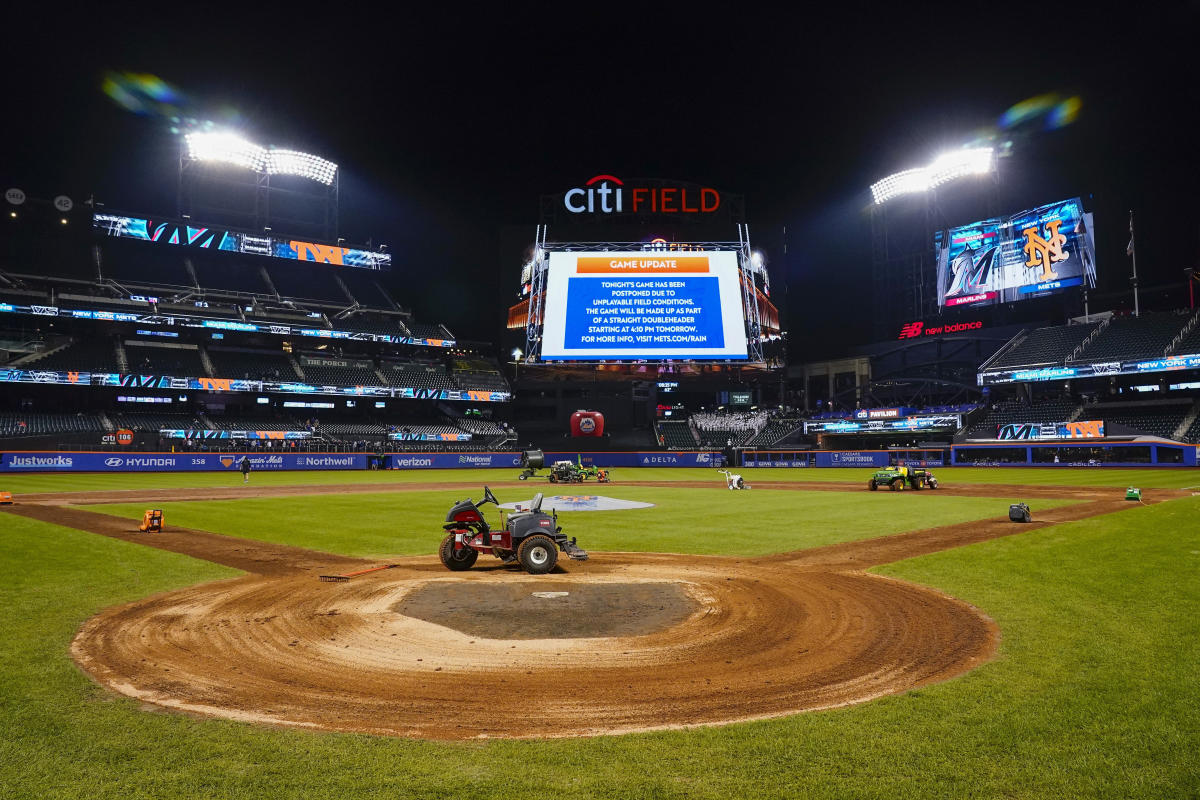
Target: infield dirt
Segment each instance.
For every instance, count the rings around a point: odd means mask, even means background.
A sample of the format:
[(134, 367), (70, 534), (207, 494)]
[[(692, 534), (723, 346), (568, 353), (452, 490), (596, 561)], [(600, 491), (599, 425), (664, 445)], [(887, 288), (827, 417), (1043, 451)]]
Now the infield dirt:
[[(1084, 501), (1039, 513), (1033, 525), (985, 520), (759, 558), (603, 553), (584, 563), (566, 562), (550, 576), (527, 576), (488, 558), (468, 573), (448, 573), (434, 556), (396, 560), (394, 568), (339, 583), (319, 583), (316, 575), (362, 568), (375, 562), (175, 527), (165, 534), (139, 534), (131, 521), (84, 510), (78, 504), (132, 500), (159, 502), (356, 491), (356, 486), (60, 494), (22, 497), (8, 512), (178, 552), (245, 570), (245, 577), (194, 586), (104, 611), (86, 622), (71, 645), (75, 661), (101, 684), (119, 693), (166, 708), (233, 719), (342, 731), (442, 739), (585, 736), (742, 721), (857, 703), (955, 677), (990, 659), (998, 642), (997, 628), (980, 610), (931, 589), (866, 573), (869, 566), (1131, 507), (1108, 489), (1020, 487), (1022, 495)], [(755, 490), (866, 490), (856, 484), (755, 483)], [(1015, 487), (973, 486), (940, 493), (977, 496), (1014, 496)], [(1187, 493), (1160, 489), (1143, 495), (1147, 503)], [(456, 488), (457, 484), (405, 485), (393, 491)], [(513, 638), (522, 627), (545, 638)]]

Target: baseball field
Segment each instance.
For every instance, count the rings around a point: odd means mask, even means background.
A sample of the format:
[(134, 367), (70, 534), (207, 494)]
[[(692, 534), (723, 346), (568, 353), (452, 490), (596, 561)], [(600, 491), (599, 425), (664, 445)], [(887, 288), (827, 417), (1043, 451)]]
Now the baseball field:
[[(3, 476), (16, 502), (1, 510), (0, 798), (711, 797), (1200, 797), (1200, 471), (940, 468), (938, 491), (867, 492), (868, 470), (742, 470), (751, 491), (729, 491), (715, 470), (615, 469), (612, 484), (561, 486), (516, 479), (515, 470), (306, 473), (190, 474)], [(502, 502), (527, 501), (533, 493), (598, 495), (653, 504), (628, 511), (560, 511), (558, 524), (592, 555), (536, 577), (484, 555), (469, 572), (448, 572), (435, 556), (446, 511), (456, 499), (479, 498), (486, 483)], [(148, 507), (165, 511), (163, 533), (139, 533), (136, 525)], [(1008, 505), (1028, 502), (1033, 523), (1009, 522)], [(387, 566), (337, 583), (317, 577)], [(1129, 485), (1142, 489), (1140, 502), (1124, 499)]]

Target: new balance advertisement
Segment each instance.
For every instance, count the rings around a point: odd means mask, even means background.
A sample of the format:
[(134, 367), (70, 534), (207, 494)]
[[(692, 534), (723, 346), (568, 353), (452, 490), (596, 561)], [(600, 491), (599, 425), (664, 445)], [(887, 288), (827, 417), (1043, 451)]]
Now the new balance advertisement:
[(1072, 287), (1095, 286), (1095, 254), (1092, 214), (1084, 212), (1079, 197), (1006, 216), (988, 219), (936, 233), (934, 243), (937, 266), (939, 307), (994, 305), (1043, 296)]

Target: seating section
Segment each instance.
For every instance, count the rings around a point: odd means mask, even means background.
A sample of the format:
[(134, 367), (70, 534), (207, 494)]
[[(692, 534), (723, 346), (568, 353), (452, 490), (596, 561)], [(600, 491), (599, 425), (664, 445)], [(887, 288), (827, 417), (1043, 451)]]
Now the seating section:
[(336, 422), (332, 423), (322, 423), (317, 427), (320, 433), (336, 437), (353, 436), (362, 436), (383, 437), (387, 432), (387, 427), (380, 423), (353, 423)]
[(123, 428), (135, 431), (184, 430), (202, 430), (208, 428), (195, 414), (177, 414), (134, 412), (122, 412), (108, 415), (117, 429)]
[(756, 434), (746, 441), (746, 446), (769, 447), (778, 443), (803, 429), (803, 420), (794, 418), (779, 417), (772, 419)]
[(1104, 408), (1103, 405), (1090, 407), (1085, 410), (1085, 415), (1091, 417), (1097, 414), (1105, 421), (1107, 434), (1112, 435), (1112, 426), (1116, 425), (1133, 430), (1137, 433), (1165, 438), (1171, 438), (1190, 410), (1191, 404), (1186, 402), (1181, 404), (1139, 406), (1125, 406), (1114, 408)]
[(68, 414), (50, 413), (0, 412), (0, 437), (8, 437), (102, 432), (105, 428), (99, 415), (82, 413)]
[(111, 338), (105, 336), (92, 339), (79, 339), (63, 349), (26, 363), (22, 367), (28, 369), (58, 371), (79, 371), (109, 373), (121, 372), (118, 365), (115, 344)]
[(1180, 440), (1186, 442), (1200, 444), (1200, 414), (1196, 418), (1184, 433)]
[(167, 375), (175, 377), (203, 377), (208, 375), (201, 360), (199, 350), (195, 348), (154, 346), (134, 341), (126, 341), (125, 348), (130, 371), (135, 373), (157, 375)]
[(1185, 355), (1200, 354), (1200, 325), (1197, 325), (1184, 337), (1172, 352), (1173, 355)]
[(225, 350), (209, 347), (207, 351), (215, 373), (215, 377), (237, 379), (276, 381), (294, 381), (298, 379), (287, 354), (280, 351), (249, 351)]
[(433, 339), (454, 339), (453, 335), (443, 326), (436, 324), (431, 324), (411, 321), (406, 323), (406, 327), (410, 330), (413, 336), (418, 338)]
[(344, 270), (339, 276), (351, 293), (355, 301), (364, 307), (390, 309), (394, 308), (394, 304), (373, 276), (368, 271)]
[(699, 435), (703, 446), (712, 447), (741, 446), (757, 433), (767, 422), (769, 414), (765, 412), (700, 412), (692, 415), (691, 420)]
[(198, 255), (192, 257), (193, 266), (200, 286), (205, 289), (246, 294), (269, 294), (269, 288), (262, 276), (259, 264), (243, 258), (236, 258), (226, 253)]
[(306, 429), (302, 422), (294, 418), (288, 417), (277, 417), (271, 418), (231, 415), (206, 415), (210, 428), (214, 430), (247, 431), (302, 431)]
[(346, 366), (340, 366), (309, 364), (301, 361), (301, 367), (307, 383), (317, 385), (357, 386), (378, 386), (381, 382), (373, 367), (357, 366), (349, 360)]
[(1138, 317), (1128, 317), (1114, 318), (1104, 331), (1086, 347), (1078, 360), (1089, 362), (1161, 356), (1164, 350), (1181, 331), (1188, 319), (1186, 315), (1168, 312), (1164, 313), (1145, 313)]
[(996, 361), (990, 364), (988, 368), (996, 368), (1059, 363), (1063, 362), (1080, 343), (1098, 327), (1098, 323), (1050, 327), (1032, 330), (1016, 347), (1005, 353)]
[(669, 449), (696, 449), (699, 445), (687, 421), (665, 420), (657, 422), (657, 427), (660, 438), (661, 445)]
[(1021, 398), (1016, 398), (1000, 401), (993, 405), (981, 420), (973, 425), (968, 432), (968, 437), (979, 438), (996, 438), (999, 425), (1033, 423), (1047, 424), (1068, 421), (1075, 413), (1079, 405), (1072, 399), (1064, 397), (1050, 398), (1036, 399), (1032, 405), (1028, 404)]
[(412, 387), (417, 389), (444, 390), (457, 390), (459, 386), (442, 365), (428, 362), (407, 362), (395, 363), (385, 362), (381, 369), (393, 386)]
[(272, 265), (266, 268), (272, 283), (281, 297), (287, 297), (350, 305), (350, 301), (335, 279), (333, 271), (316, 269), (298, 270), (292, 265), (277, 266)]

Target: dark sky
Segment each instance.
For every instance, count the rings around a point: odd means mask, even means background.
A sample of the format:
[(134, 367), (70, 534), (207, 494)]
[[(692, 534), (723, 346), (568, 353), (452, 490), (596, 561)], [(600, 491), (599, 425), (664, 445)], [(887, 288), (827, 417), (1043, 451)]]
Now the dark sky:
[[(94, 194), (111, 208), (160, 215), (174, 213), (176, 143), (160, 122), (121, 110), (98, 90), (105, 69), (155, 73), (187, 93), (201, 112), (217, 117), (234, 108), (251, 138), (321, 154), (341, 164), (342, 233), (352, 241), (388, 242), (395, 257), (397, 295), (423, 319), (446, 321), (460, 337), (499, 341), (520, 264), (513, 231), (533, 233), (540, 195), (573, 187), (597, 173), (683, 179), (745, 195), (751, 232), (766, 244), (773, 280), (798, 342), (830, 320), (852, 329), (866, 321), (860, 298), (871, 275), (866, 186), (883, 175), (921, 163), (941, 148), (957, 146), (1015, 102), (1046, 91), (1082, 96), (1080, 120), (1066, 129), (1030, 135), (1002, 165), (1005, 212), (1081, 194), (1097, 213), (1101, 286), (1126, 284), (1125, 215), (1134, 208), (1139, 220), (1139, 267), (1149, 283), (1181, 280), (1200, 252), (1196, 198), (1197, 4), (1149, 12), (1150, 3), (1109, 10), (1067, 4), (885, 13), (850, 2), (782, 16), (677, 3), (658, 11), (647, 5), (585, 13), (564, 3), (533, 9), (504, 4), (485, 16), (473, 16), (460, 4), (443, 13), (397, 6), (385, 18), (363, 12), (304, 14), (295, 6), (195, 10), (175, 18), (167, 5), (85, 18), (58, 7), (8, 26), (24, 35), (7, 49), (4, 181), (37, 196)], [(948, 210), (952, 225), (973, 220), (970, 197)], [(777, 245), (786, 224), (791, 246), (786, 260)]]

